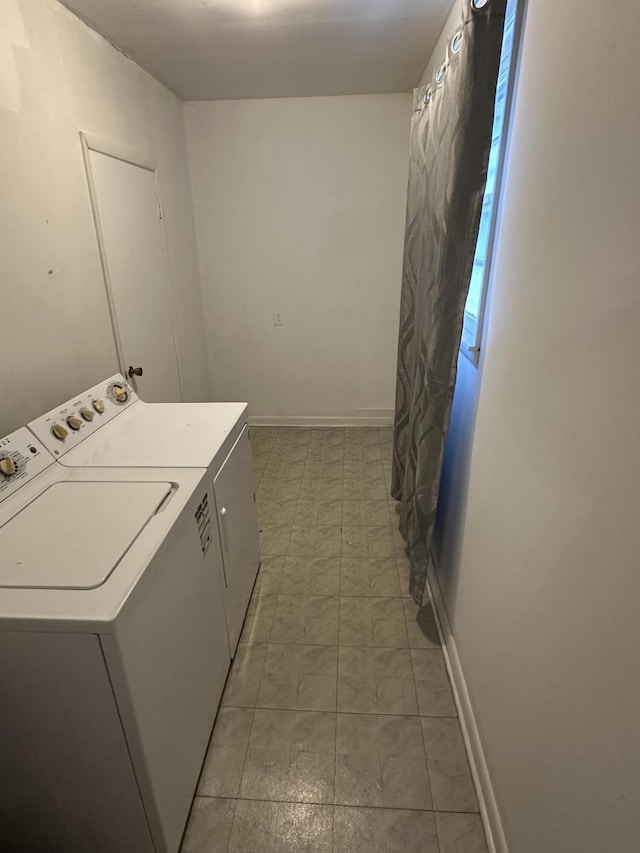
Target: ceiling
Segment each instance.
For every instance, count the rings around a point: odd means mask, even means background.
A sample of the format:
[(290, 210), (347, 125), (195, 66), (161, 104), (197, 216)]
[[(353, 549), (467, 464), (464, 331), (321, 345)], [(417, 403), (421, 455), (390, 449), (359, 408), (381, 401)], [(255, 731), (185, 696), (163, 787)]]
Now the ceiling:
[(454, 0), (60, 0), (66, 6), (185, 100), (231, 99), (401, 92), (415, 87)]

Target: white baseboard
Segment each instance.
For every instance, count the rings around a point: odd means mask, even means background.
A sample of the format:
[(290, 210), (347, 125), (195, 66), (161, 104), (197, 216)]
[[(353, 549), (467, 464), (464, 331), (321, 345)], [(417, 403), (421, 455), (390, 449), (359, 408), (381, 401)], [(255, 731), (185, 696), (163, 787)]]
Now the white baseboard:
[(268, 416), (254, 415), (249, 418), (250, 425), (257, 426), (295, 426), (319, 428), (324, 427), (387, 427), (393, 425), (393, 412), (388, 414), (353, 416)]
[(429, 591), (434, 607), (446, 665), (452, 685), (463, 736), (469, 757), (471, 770), (478, 797), (479, 805), (487, 839), (489, 853), (508, 853), (508, 848), (475, 717), (468, 691), (457, 648), (432, 559), (429, 566), (429, 575), (428, 579)]

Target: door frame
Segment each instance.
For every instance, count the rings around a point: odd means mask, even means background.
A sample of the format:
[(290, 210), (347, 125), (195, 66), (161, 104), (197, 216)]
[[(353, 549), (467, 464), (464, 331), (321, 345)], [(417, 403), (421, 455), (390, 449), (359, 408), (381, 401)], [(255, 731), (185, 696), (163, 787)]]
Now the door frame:
[(122, 375), (128, 379), (128, 366), (125, 361), (107, 259), (104, 239), (100, 219), (97, 194), (93, 177), (90, 159), (90, 151), (94, 151), (143, 169), (153, 174), (162, 240), (169, 278), (170, 288), (168, 307), (181, 401), (185, 400), (181, 356), (176, 329), (175, 287), (172, 272), (167, 234), (165, 228), (159, 183), (158, 168), (155, 159), (138, 151), (124, 147), (81, 130), (79, 134), (99, 254), (118, 362)]

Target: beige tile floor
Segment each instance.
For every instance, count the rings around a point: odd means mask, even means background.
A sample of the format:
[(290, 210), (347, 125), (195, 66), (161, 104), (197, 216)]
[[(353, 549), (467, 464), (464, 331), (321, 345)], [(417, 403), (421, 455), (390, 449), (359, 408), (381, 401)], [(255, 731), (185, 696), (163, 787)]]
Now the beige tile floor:
[(386, 429), (253, 428), (252, 439), (262, 546), (262, 563), (238, 650), (229, 676), (185, 836), (181, 853), (486, 853), (486, 844), (453, 699), (430, 604), (420, 611), (408, 595), (407, 566), (390, 492), (391, 431)]

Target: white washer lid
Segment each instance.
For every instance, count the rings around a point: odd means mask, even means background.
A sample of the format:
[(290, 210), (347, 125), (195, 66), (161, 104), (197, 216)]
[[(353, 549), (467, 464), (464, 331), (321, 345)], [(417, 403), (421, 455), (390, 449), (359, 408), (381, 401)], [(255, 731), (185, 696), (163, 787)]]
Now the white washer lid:
[(104, 583), (172, 488), (168, 482), (62, 482), (54, 483), (0, 528), (0, 587), (67, 589), (93, 589)]

